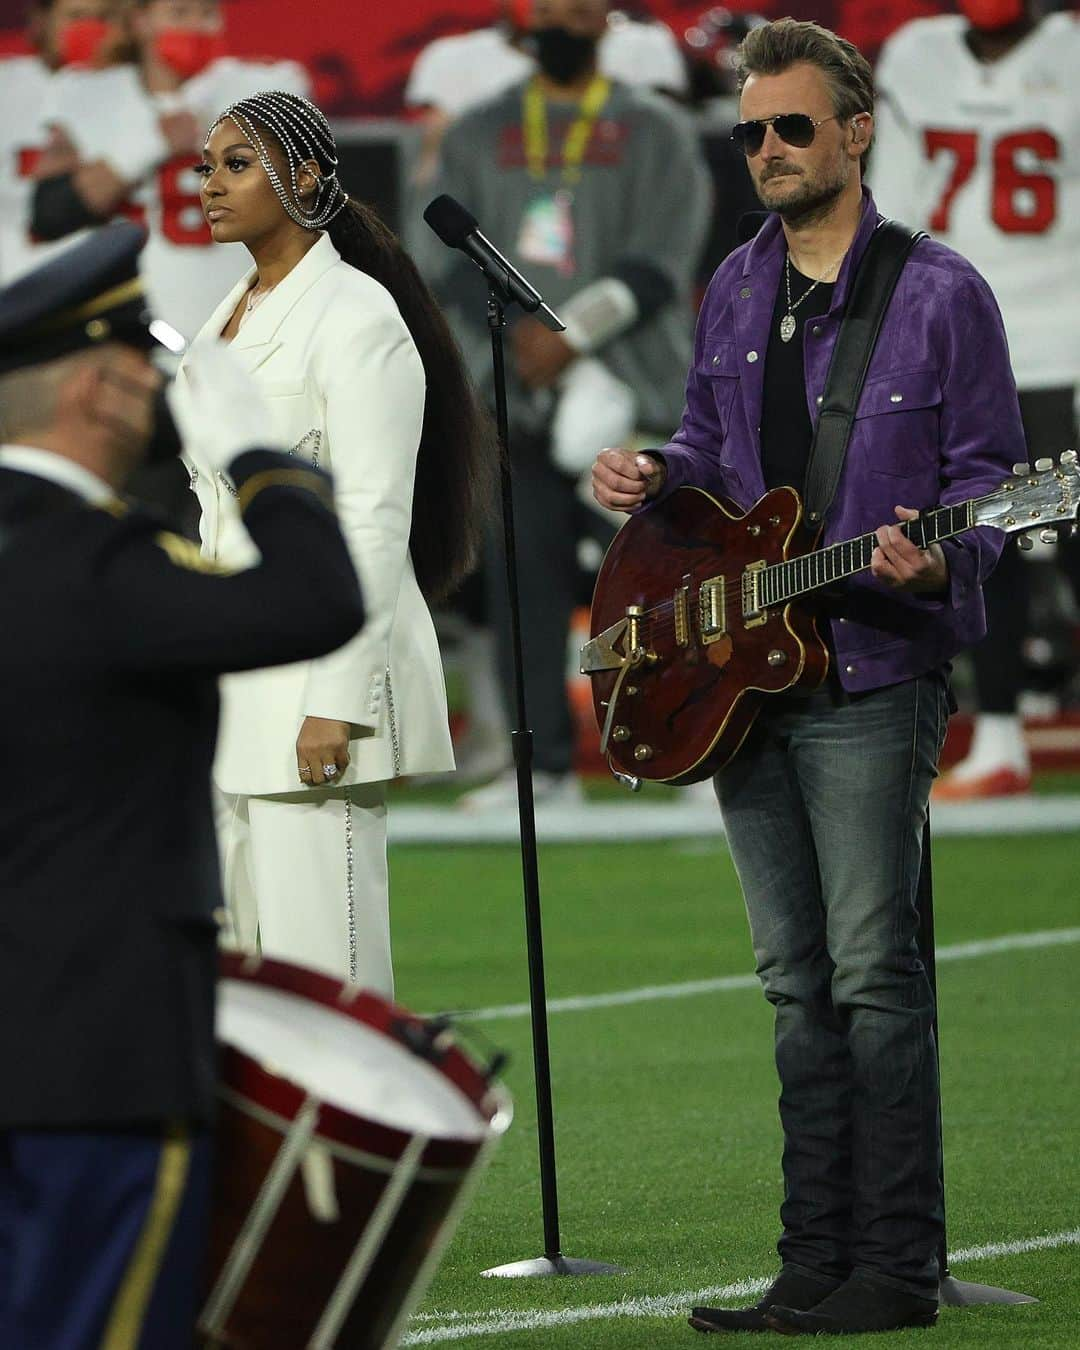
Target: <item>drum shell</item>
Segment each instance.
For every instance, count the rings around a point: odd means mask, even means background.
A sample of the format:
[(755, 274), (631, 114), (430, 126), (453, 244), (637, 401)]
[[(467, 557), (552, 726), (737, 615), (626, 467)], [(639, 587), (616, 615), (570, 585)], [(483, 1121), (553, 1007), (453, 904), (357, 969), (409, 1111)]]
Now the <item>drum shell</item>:
[[(226, 1313), (200, 1325), (203, 1345), (242, 1350), (295, 1350), (310, 1344), (361, 1245), (370, 1260), (350, 1293), (351, 1303), (333, 1338), (317, 1340), (318, 1346), (340, 1345), (355, 1350), (382, 1350), (396, 1343), (405, 1316), (423, 1292), (438, 1255), (455, 1227), (458, 1207), (477, 1177), (487, 1152), (509, 1123), (509, 1103), (455, 1047), (439, 1055), (438, 1071), (472, 1102), (482, 1129), (476, 1138), (426, 1138), (310, 1098), (302, 1088), (232, 1045), (222, 1047), (222, 1080), (207, 1287), (210, 1292), (247, 1241), (244, 1230), (265, 1200), (270, 1174), (289, 1137), (303, 1127), (305, 1137), (298, 1164), (276, 1202), (266, 1208), (267, 1223), (249, 1248), (250, 1261)], [(419, 1027), (422, 1021), (374, 996), (345, 992), (331, 980), (334, 1009), (380, 1031), (401, 1033), (402, 1020)], [(322, 976), (310, 987), (304, 973), (268, 961), (266, 974), (275, 988), (313, 991), (327, 1003)], [(248, 978), (253, 967), (230, 964), (230, 973)]]

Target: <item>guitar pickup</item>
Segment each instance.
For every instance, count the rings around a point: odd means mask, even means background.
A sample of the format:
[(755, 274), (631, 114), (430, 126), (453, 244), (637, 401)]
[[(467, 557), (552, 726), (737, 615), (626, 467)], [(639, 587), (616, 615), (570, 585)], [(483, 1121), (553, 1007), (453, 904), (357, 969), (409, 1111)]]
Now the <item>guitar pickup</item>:
[(763, 625), (768, 621), (768, 614), (761, 602), (760, 591), (761, 576), (766, 565), (764, 559), (748, 564), (742, 578), (742, 606), (744, 627), (751, 628)]
[(698, 603), (699, 612), (698, 625), (702, 643), (707, 645), (725, 636), (727, 631), (726, 614), (725, 580), (721, 575), (702, 582), (699, 588)]

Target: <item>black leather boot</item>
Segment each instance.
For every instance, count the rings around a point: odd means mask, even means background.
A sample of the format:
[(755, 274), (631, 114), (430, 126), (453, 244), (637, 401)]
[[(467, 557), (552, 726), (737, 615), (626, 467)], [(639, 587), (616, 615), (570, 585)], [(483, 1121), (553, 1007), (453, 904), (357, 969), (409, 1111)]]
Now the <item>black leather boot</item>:
[(767, 1328), (789, 1334), (853, 1334), (934, 1325), (938, 1316), (937, 1297), (922, 1297), (901, 1288), (892, 1282), (877, 1278), (870, 1272), (857, 1269), (843, 1285), (810, 1309), (800, 1308), (778, 1299), (764, 1314)]
[(796, 1265), (786, 1264), (758, 1303), (750, 1307), (731, 1309), (694, 1307), (688, 1320), (690, 1326), (701, 1332), (748, 1331), (762, 1332), (772, 1330), (765, 1320), (765, 1311), (778, 1302), (787, 1307), (806, 1309), (812, 1308), (842, 1285), (842, 1281)]

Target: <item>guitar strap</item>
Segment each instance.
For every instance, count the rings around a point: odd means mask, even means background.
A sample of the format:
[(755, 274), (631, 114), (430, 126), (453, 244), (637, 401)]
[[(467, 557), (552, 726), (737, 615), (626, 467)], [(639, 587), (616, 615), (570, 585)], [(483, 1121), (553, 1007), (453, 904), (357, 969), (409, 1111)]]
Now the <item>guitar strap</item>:
[(820, 413), (809, 453), (804, 492), (804, 526), (816, 534), (834, 498), (853, 428), (857, 406), (885, 314), (901, 272), (914, 246), (927, 235), (922, 231), (912, 231), (897, 221), (885, 220), (878, 225), (856, 272), (827, 374)]

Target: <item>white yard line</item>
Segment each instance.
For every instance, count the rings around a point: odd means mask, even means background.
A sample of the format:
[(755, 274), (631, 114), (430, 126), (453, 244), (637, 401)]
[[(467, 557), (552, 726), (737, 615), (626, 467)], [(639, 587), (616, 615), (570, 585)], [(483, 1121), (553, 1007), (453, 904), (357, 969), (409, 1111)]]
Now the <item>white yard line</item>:
[[(758, 987), (758, 978), (751, 973), (663, 985), (647, 986), (593, 995), (585, 995), (548, 999), (547, 1008), (548, 1013), (575, 1012), (663, 1000), (679, 999), (707, 994)], [(938, 963), (971, 959), (1016, 950), (1044, 948), (1080, 942), (1080, 927), (1012, 933), (998, 937), (940, 946), (935, 954)], [(476, 1022), (527, 1017), (531, 1011), (528, 1003), (515, 1003), (455, 1013), (459, 1020)]]
[[(404, 1337), (402, 1345), (436, 1344), (478, 1336), (494, 1335), (561, 1327), (592, 1320), (661, 1317), (684, 1315), (693, 1305), (748, 1301), (755, 1299), (770, 1283), (767, 1277), (756, 1277), (725, 1285), (661, 1295), (619, 1299), (612, 1302), (559, 1309), (510, 1312), (499, 1310), (476, 1314), (464, 1314), (455, 1312), (424, 1314), (412, 1319), (413, 1330)], [(950, 1253), (950, 1265), (1080, 1244), (1080, 1227), (1052, 1234), (963, 1248)]]

